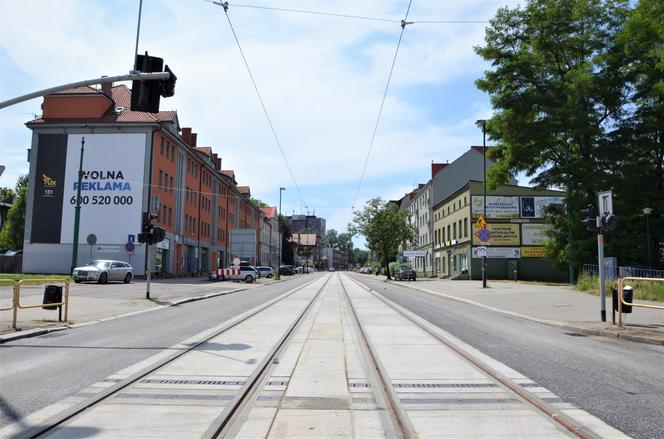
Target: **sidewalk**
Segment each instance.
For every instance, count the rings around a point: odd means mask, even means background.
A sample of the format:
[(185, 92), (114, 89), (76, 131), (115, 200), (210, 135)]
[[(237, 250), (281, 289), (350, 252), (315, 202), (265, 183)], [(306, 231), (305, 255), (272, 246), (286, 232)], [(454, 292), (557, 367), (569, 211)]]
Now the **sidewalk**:
[[(399, 285), (408, 287), (443, 297), (471, 304), (495, 311), (569, 330), (591, 335), (599, 335), (664, 346), (664, 310), (658, 310), (633, 307), (631, 314), (622, 314), (626, 329), (621, 329), (611, 323), (611, 312), (612, 302), (609, 296), (606, 301), (607, 323), (600, 322), (600, 297), (579, 292), (567, 286), (555, 286), (504, 281), (488, 281), (488, 288), (483, 289), (480, 281), (458, 281), (434, 279), (419, 279), (415, 282), (393, 282)], [(663, 306), (660, 302), (634, 301), (639, 303)]]
[[(144, 312), (189, 301), (207, 298), (253, 288), (274, 281), (263, 279), (251, 284), (240, 282), (211, 282), (204, 278), (183, 278), (151, 281), (151, 299), (145, 299), (145, 281), (140, 280), (127, 284), (118, 283), (105, 285), (70, 283), (70, 300), (68, 314), (68, 322), (58, 322), (58, 310), (46, 310), (40, 308), (19, 309), (17, 316), (17, 332), (12, 327), (12, 311), (0, 311), (0, 343), (12, 339), (39, 334), (50, 331), (85, 325), (137, 313)], [(44, 285), (26, 288), (21, 297), (21, 306), (41, 304)], [(10, 293), (3, 291), (0, 307), (11, 306)], [(88, 292), (94, 287), (100, 293), (96, 296)]]

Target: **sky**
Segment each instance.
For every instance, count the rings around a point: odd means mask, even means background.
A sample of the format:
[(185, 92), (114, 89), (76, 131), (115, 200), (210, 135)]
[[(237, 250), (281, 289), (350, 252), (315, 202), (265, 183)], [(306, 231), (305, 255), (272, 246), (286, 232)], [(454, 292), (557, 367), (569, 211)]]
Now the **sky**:
[[(261, 9), (246, 6), (273, 7), (402, 20), (409, 0), (248, 0), (230, 4), (228, 13), (296, 182), (290, 176), (251, 82), (223, 9), (208, 0), (144, 0), (138, 51), (162, 57), (178, 77), (174, 98), (161, 99), (161, 110), (177, 110), (180, 124), (198, 133), (198, 146), (209, 146), (222, 157), (224, 169), (235, 169), (237, 184), (250, 186), (252, 195), (272, 205), (278, 205), (280, 187), (286, 187), (282, 203), (283, 214), (310, 212), (326, 219), (328, 228), (344, 231), (352, 217), (352, 207), (360, 208), (370, 198), (397, 199), (430, 178), (430, 163), (452, 161), (483, 139), (474, 121), (492, 116), (490, 99), (473, 84), (490, 66), (474, 53), (473, 47), (483, 44), (485, 27), (499, 7), (518, 5), (514, 0), (413, 0), (401, 44), (363, 182), (355, 199), (401, 29), (399, 22), (355, 19)], [(139, 0), (26, 0), (4, 3), (0, 29), (0, 101), (48, 87), (80, 80), (128, 73), (133, 65)], [(0, 110), (0, 164), (6, 166), (0, 185), (14, 187), (17, 177), (28, 172), (27, 154), (32, 134), (23, 124), (41, 113), (41, 98)], [(477, 23), (423, 23), (443, 20), (481, 20)]]

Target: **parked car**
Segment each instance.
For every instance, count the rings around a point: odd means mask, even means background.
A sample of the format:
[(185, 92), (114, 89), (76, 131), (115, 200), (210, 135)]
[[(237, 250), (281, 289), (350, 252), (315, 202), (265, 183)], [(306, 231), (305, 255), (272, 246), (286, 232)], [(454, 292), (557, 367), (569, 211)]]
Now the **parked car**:
[(262, 277), (271, 278), (273, 277), (274, 271), (272, 267), (268, 266), (257, 266), (256, 268), (261, 275)]
[(371, 274), (371, 272), (372, 272), (370, 267), (362, 267), (359, 271), (360, 273), (365, 274)]
[(329, 273), (330, 272), (334, 272), (335, 270), (333, 266), (332, 266), (328, 268)]
[(252, 283), (261, 276), (259, 271), (255, 267), (251, 266), (240, 266), (240, 278), (248, 283)]
[(416, 274), (415, 270), (411, 267), (407, 266), (402, 266), (396, 271), (395, 276), (395, 280), (399, 281), (404, 280), (408, 280), (408, 281), (412, 280), (415, 281), (416, 279)]
[(79, 283), (83, 281), (95, 281), (101, 284), (105, 284), (109, 281), (123, 281), (125, 284), (131, 282), (133, 275), (133, 269), (131, 265), (125, 262), (112, 260), (95, 260), (86, 266), (76, 267), (73, 271), (72, 276), (75, 282)]
[(288, 265), (284, 265), (280, 267), (279, 270), (280, 275), (290, 276), (295, 274), (295, 271), (293, 267)]

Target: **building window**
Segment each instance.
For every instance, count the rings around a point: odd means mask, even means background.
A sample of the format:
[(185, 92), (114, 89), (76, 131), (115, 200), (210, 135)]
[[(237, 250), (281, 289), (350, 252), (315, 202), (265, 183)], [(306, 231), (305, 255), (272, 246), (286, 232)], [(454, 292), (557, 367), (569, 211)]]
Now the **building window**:
[(174, 144), (172, 144), (170, 145), (171, 153), (171, 161), (174, 161), (174, 153), (175, 151)]
[(161, 138), (160, 150), (160, 154), (163, 155), (164, 155), (164, 140), (165, 139)]
[(170, 206), (168, 209), (168, 225), (172, 225), (172, 209)]
[(467, 237), (469, 236), (468, 229), (468, 218), (464, 218), (464, 236)]
[(160, 170), (159, 173), (159, 186), (161, 189), (163, 178), (163, 173), (164, 175), (163, 171)]
[(174, 187), (174, 183), (173, 178), (172, 176), (169, 177), (170, 183), (170, 191), (172, 192)]
[(457, 226), (456, 221), (453, 225), (453, 238), (451, 239), (457, 239)]
[(462, 234), (462, 222), (460, 219), (458, 222), (459, 239), (461, 239), (463, 237)]

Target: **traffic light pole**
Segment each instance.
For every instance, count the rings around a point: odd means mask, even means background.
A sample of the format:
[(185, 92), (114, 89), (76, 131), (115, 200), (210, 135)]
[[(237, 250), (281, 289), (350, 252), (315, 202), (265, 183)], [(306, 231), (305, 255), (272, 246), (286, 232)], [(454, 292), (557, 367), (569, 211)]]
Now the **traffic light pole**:
[(606, 310), (605, 287), (605, 278), (604, 255), (604, 243), (603, 232), (601, 229), (597, 236), (598, 253), (599, 275), (599, 288), (600, 292), (601, 312), (601, 321), (606, 323)]
[(83, 172), (83, 157), (84, 153), (85, 137), (81, 137), (81, 147), (77, 186), (76, 201), (74, 221), (73, 243), (72, 262), (70, 272), (73, 276), (73, 269), (77, 267), (78, 248), (81, 204), (81, 187)]

